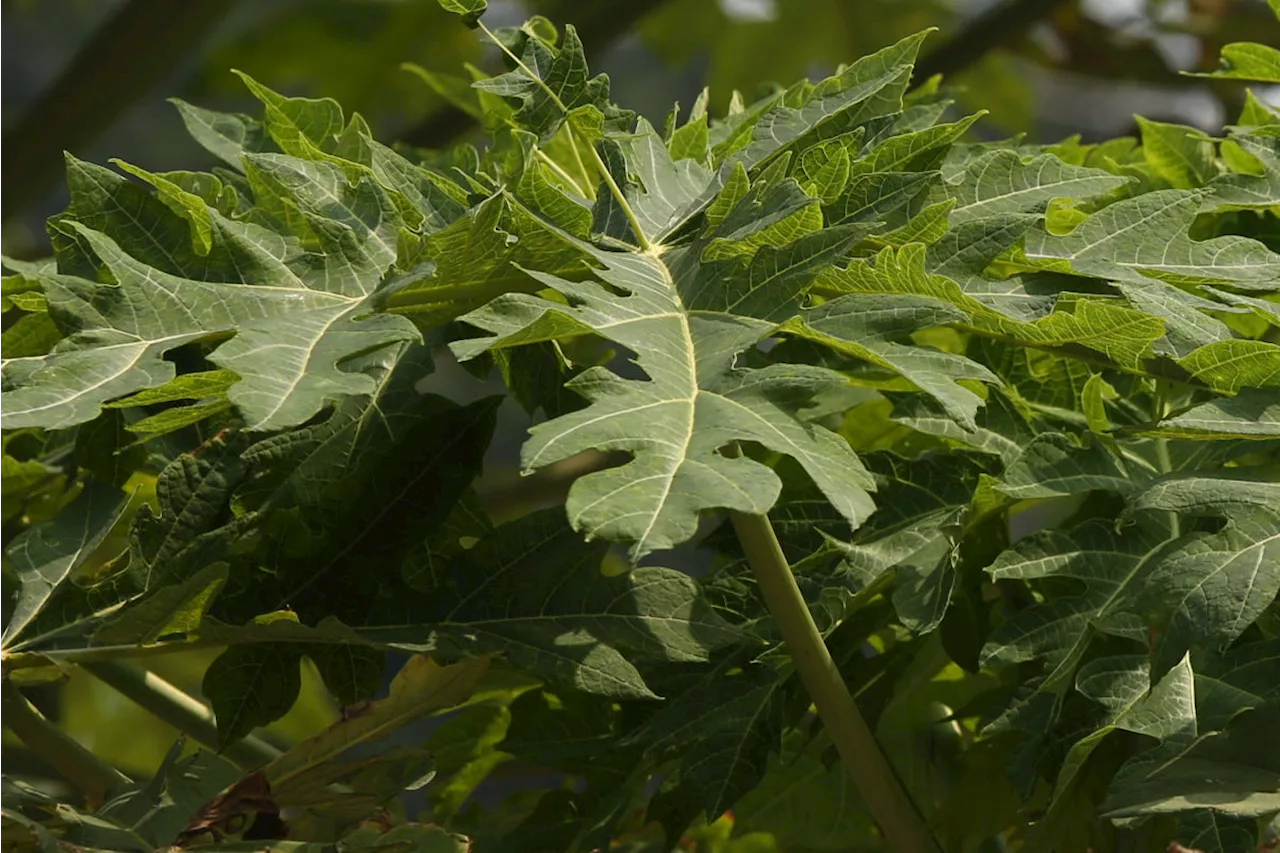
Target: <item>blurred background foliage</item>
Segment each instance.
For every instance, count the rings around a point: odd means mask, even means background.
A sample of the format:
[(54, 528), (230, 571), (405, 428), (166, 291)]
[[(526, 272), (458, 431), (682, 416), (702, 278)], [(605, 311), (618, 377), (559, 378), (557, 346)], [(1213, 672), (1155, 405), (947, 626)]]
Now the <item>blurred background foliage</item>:
[[(1215, 69), (1222, 44), (1244, 40), (1280, 44), (1280, 31), (1264, 0), (522, 0), (490, 0), (490, 25), (517, 24), (533, 13), (577, 26), (594, 69), (611, 73), (615, 98), (660, 125), (673, 100), (689, 106), (703, 86), (710, 86), (712, 109), (723, 113), (735, 89), (750, 97), (774, 82), (830, 74), (835, 67), (919, 30), (936, 27), (917, 70), (918, 83), (938, 73), (957, 91), (956, 111), (988, 110), (972, 132), (988, 140), (1021, 133), (1038, 142), (1079, 134), (1086, 142), (1133, 132), (1133, 113), (1217, 131), (1237, 117), (1246, 89), (1238, 83), (1183, 76), (1177, 72)], [(38, 258), (48, 251), (43, 221), (66, 205), (61, 152), (99, 163), (115, 156), (150, 170), (208, 168), (211, 158), (190, 139), (166, 98), (176, 96), (212, 109), (257, 112), (257, 106), (230, 69), (237, 68), (286, 95), (329, 96), (364, 115), (382, 141), (438, 147), (476, 132), (471, 120), (401, 65), (410, 62), (430, 71), (464, 75), (464, 62), (494, 70), (499, 58), (430, 0), (4, 0), (2, 24), (3, 252), (16, 258)], [(177, 734), (84, 673), (31, 695), (74, 736), (126, 771), (145, 775), (155, 767)], [(283, 745), (324, 728), (340, 713), (313, 673), (304, 673), (303, 701), (265, 733)], [(502, 465), (486, 465), (486, 476), (510, 479), (526, 420), (511, 406), (494, 447)], [(154, 661), (154, 671), (195, 696), (209, 656), (192, 653)], [(456, 398), (484, 393), (455, 366), (444, 364), (432, 381)], [(29, 760), (6, 733), (5, 762)], [(1280, 92), (1259, 87), (1256, 96), (1277, 104)]]
[[(920, 80), (939, 72), (959, 91), (958, 109), (990, 111), (975, 132), (990, 138), (1022, 133), (1041, 141), (1080, 133), (1085, 141), (1128, 133), (1134, 112), (1216, 130), (1237, 115), (1243, 87), (1178, 75), (1179, 71), (1212, 69), (1222, 44), (1242, 40), (1280, 43), (1280, 33), (1263, 0), (525, 0), (492, 3), (492, 23), (519, 23), (532, 13), (577, 26), (594, 66), (612, 74), (617, 99), (659, 122), (674, 99), (689, 104), (704, 85), (710, 85), (713, 106), (723, 110), (735, 88), (749, 96), (771, 82), (828, 74), (837, 66), (921, 29), (936, 27), (920, 67)], [(42, 220), (62, 207), (62, 151), (99, 162), (115, 156), (153, 170), (204, 167), (208, 157), (188, 138), (166, 97), (178, 96), (218, 110), (252, 109), (250, 97), (229, 70), (237, 67), (276, 90), (295, 95), (329, 96), (366, 117), (382, 140), (436, 146), (466, 135), (473, 126), (401, 63), (457, 74), (466, 62), (489, 68), (498, 60), (431, 0), (5, 0), (3, 6), (3, 248), (10, 256), (38, 257), (46, 247)]]

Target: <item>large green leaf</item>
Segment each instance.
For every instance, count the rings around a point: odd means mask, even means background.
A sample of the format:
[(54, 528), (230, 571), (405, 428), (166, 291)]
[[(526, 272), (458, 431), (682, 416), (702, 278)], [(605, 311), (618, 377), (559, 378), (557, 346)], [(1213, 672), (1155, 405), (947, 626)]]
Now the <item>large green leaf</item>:
[[(224, 649), (204, 678), (225, 742), (274, 720), (293, 705), (309, 657), (344, 708), (343, 719), (267, 769), (298, 834), (348, 849), (455, 849), (463, 842), (416, 824), (349, 829), (437, 769), (431, 814), (492, 850), (646, 845), (656, 824), (671, 844), (703, 813), (695, 843), (843, 849), (884, 843), (845, 773), (831, 759), (725, 511), (767, 514), (810, 612), (896, 769), (947, 848), (976, 849), (1002, 836), (1032, 849), (1111, 846), (1103, 812), (1123, 823), (1158, 818), (1181, 841), (1234, 852), (1275, 805), (1277, 767), (1262, 747), (1276, 723), (1276, 118), (1250, 95), (1238, 126), (1216, 141), (1186, 126), (1139, 120), (1142, 139), (1053, 145), (964, 141), (980, 115), (953, 114), (935, 79), (910, 88), (921, 37), (912, 35), (819, 81), (771, 89), (712, 117), (710, 93), (658, 128), (613, 104), (576, 31), (536, 18), (520, 27), (478, 28), (505, 52), (503, 74), (420, 76), (483, 125), (487, 138), (440, 152), (381, 145), (333, 100), (281, 96), (243, 75), (261, 119), (179, 105), (190, 133), (226, 166), (162, 173), (69, 162), (70, 207), (50, 223), (51, 262), (3, 261), (7, 678), (56, 677), (57, 664), (195, 645)], [(175, 750), (142, 796), (141, 788), (99, 814), (20, 796), (23, 840), (145, 851), (169, 841), (229, 778)], [(536, 479), (495, 497), (509, 439), (499, 400), (447, 367), (434, 377), (428, 348), (448, 344), (477, 378), (497, 374), (534, 424), (522, 458)], [(480, 781), (532, 761), (573, 780), (559, 789), (473, 809)], [(95, 494), (133, 481), (155, 500), (139, 510), (123, 556)], [(428, 714), (471, 700), (430, 738), (435, 763), (417, 746), (369, 754), (367, 746)], [(381, 680), (387, 652), (430, 652), (461, 664), (412, 660), (385, 700), (362, 703)], [(766, 27), (736, 62), (799, 61)], [(717, 5), (677, 3), (686, 39), (701, 41)], [(822, 29), (838, 21), (834, 0), (805, 5)], [(444, 4), (471, 25), (485, 9), (475, 0)]]
[(401, 594), (381, 602), (361, 634), (378, 642), (410, 648), (436, 645), (468, 654), (505, 654), (511, 661), (546, 677), (588, 692), (627, 697), (654, 697), (637, 666), (642, 660), (704, 662), (711, 651), (743, 639), (741, 633), (710, 610), (695, 580), (671, 569), (645, 566), (624, 575), (605, 576), (600, 567), (607, 547), (604, 543), (587, 544), (566, 525), (560, 510), (546, 510), (496, 528), (491, 535), (458, 556), (434, 579), (436, 587), (419, 595)]
[(42, 274), (41, 284), (49, 298), (51, 317), (70, 335), (50, 355), (11, 359), (5, 362), (5, 427), (66, 426), (92, 419), (103, 402), (170, 381), (175, 372), (165, 353), (194, 341), (232, 336), (213, 349), (211, 360), (241, 376), (228, 395), (251, 429), (271, 430), (303, 423), (334, 399), (371, 392), (371, 378), (343, 364), (355, 356), (418, 337), (418, 331), (404, 317), (375, 315), (387, 294), (402, 284), (391, 273), (405, 234), (436, 232), (463, 214), (465, 191), (371, 140), (358, 116), (347, 126), (335, 102), (282, 97), (245, 78), (267, 107), (266, 131), (285, 153), (257, 152), (242, 144), (246, 135), (219, 136), (214, 150), (245, 168), (244, 200), (212, 175), (184, 187), (131, 166), (129, 170), (160, 189), (157, 197), (105, 170), (70, 159), (71, 206), (54, 227), (59, 269)]
[(1070, 532), (1047, 530), (1023, 540), (997, 558), (987, 570), (993, 579), (1067, 578), (1073, 580), (1072, 591), (1019, 611), (996, 628), (982, 654), (985, 664), (1001, 664), (1043, 658), (1049, 668), (1047, 683), (1069, 676), (1084, 654), (1095, 631), (1140, 639), (1146, 636), (1145, 612), (1136, 606), (1149, 560), (1160, 551), (1165, 538), (1143, 527), (1118, 536), (1105, 522), (1090, 522)]
[(697, 247), (672, 249), (664, 256), (610, 252), (584, 244), (581, 249), (595, 259), (597, 281), (576, 282), (539, 272), (534, 276), (573, 300), (572, 306), (524, 295), (505, 296), (464, 318), (492, 335), (458, 343), (453, 348), (464, 359), (489, 351), (592, 330), (633, 350), (647, 380), (624, 379), (603, 368), (589, 369), (569, 386), (593, 402), (588, 408), (536, 426), (522, 454), (526, 468), (535, 469), (588, 449), (629, 451), (635, 458), (621, 467), (584, 476), (574, 484), (567, 504), (572, 525), (590, 534), (629, 543), (634, 558), (675, 545), (693, 535), (700, 511), (723, 507), (748, 512), (767, 511), (781, 488), (773, 471), (745, 457), (729, 458), (719, 450), (734, 441), (753, 441), (796, 458), (854, 526), (871, 510), (869, 477), (846, 445), (830, 432), (797, 420), (796, 412), (814, 393), (843, 381), (837, 374), (814, 367), (781, 365), (755, 370), (733, 368), (733, 358), (767, 336), (798, 310), (798, 296), (816, 270), (838, 256), (850, 243), (841, 231), (816, 233), (779, 249), (761, 247), (738, 280), (722, 278), (722, 264), (699, 265)]

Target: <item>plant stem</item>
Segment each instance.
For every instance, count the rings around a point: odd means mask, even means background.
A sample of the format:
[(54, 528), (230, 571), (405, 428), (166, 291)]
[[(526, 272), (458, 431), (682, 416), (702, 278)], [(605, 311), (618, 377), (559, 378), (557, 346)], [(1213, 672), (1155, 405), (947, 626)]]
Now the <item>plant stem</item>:
[(595, 188), (590, 185), (591, 177), (583, 161), (579, 149), (578, 140), (571, 130), (570, 141), (570, 147), (574, 157), (574, 161), (579, 172), (581, 173), (589, 191), (588, 197), (595, 201), (596, 195)]
[(576, 193), (583, 196), (587, 196), (588, 192), (581, 187), (573, 177), (569, 175), (567, 171), (557, 163), (543, 151), (540, 148), (535, 150), (536, 157), (540, 160), (572, 187)]
[[(214, 715), (205, 705), (155, 674), (139, 667), (119, 661), (84, 664), (84, 669), (166, 723), (175, 727), (210, 749), (218, 750), (218, 734)], [(243, 769), (252, 769), (267, 764), (282, 753), (263, 740), (250, 735), (227, 746), (221, 753)]]
[[(624, 214), (636, 237), (638, 246), (642, 251), (649, 252), (653, 248), (627, 199), (611, 174), (595, 146), (588, 141), (583, 142), (591, 153), (598, 171)], [(578, 131), (571, 130), (576, 140)]]
[(754, 573), (763, 598), (777, 624), (797, 670), (845, 766), (892, 849), (900, 853), (938, 853), (939, 848), (876, 741), (832, 659), (795, 580), (767, 516), (735, 512), (730, 514), (735, 530)]
[(51, 661), (69, 664), (82, 664), (114, 660), (121, 658), (142, 658), (196, 649), (218, 648), (226, 645), (226, 641), (198, 640), (185, 640), (163, 641), (145, 645), (129, 644), (99, 646), (88, 648), (77, 648), (39, 652), (14, 652), (4, 658), (4, 672), (48, 666)]
[(629, 458), (625, 453), (605, 453), (591, 449), (551, 464), (527, 476), (518, 476), (490, 481), (482, 480), (476, 487), (481, 504), (489, 515), (497, 521), (505, 521), (530, 511), (564, 503), (573, 484), (581, 476), (622, 464)]
[(87, 801), (94, 806), (101, 804), (116, 790), (132, 784), (132, 780), (107, 764), (44, 717), (9, 680), (5, 678), (1, 690), (4, 724), (15, 734), (38, 756), (85, 794)]

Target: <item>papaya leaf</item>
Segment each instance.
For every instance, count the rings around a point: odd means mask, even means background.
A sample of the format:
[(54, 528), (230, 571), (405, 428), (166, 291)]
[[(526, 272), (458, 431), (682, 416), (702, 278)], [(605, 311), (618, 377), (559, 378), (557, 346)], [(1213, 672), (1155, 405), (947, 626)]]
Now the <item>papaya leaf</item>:
[[(604, 368), (590, 368), (569, 384), (593, 405), (536, 427), (523, 451), (525, 467), (534, 469), (588, 449), (629, 451), (635, 458), (621, 467), (581, 477), (569, 493), (568, 508), (572, 524), (590, 535), (629, 542), (633, 558), (673, 546), (694, 534), (698, 513), (718, 506), (759, 513), (772, 504), (780, 487), (774, 473), (747, 458), (729, 458), (718, 451), (734, 440), (754, 441), (795, 457), (855, 526), (870, 511), (869, 479), (854, 455), (829, 432), (795, 420), (797, 407), (819, 390), (841, 382), (839, 376), (817, 368), (779, 365), (761, 370), (733, 369), (733, 357), (776, 330), (796, 309), (797, 296), (815, 272), (849, 247), (845, 234), (835, 230), (800, 239), (782, 249), (760, 248), (740, 284), (727, 289), (697, 262), (697, 249), (672, 249), (668, 257), (606, 252), (583, 243), (581, 249), (596, 261), (598, 281), (576, 282), (539, 272), (534, 276), (578, 302), (578, 308), (523, 295), (505, 296), (463, 319), (491, 335), (454, 344), (454, 351), (465, 360), (493, 348), (513, 346), (585, 331), (596, 331), (635, 351), (648, 381), (622, 379)], [(647, 426), (642, 434), (627, 427), (642, 413)]]
[(622, 576), (605, 576), (600, 569), (606, 548), (605, 543), (585, 544), (565, 523), (561, 512), (548, 509), (496, 528), (492, 534), (457, 557), (442, 578), (446, 584), (418, 596), (404, 595), (383, 602), (360, 634), (377, 642), (404, 648), (430, 647), (420, 625), (432, 626), (434, 644), (471, 655), (504, 653), (514, 662), (545, 677), (588, 692), (638, 698), (654, 697), (637, 665), (641, 660), (706, 661), (711, 652), (742, 639), (739, 631), (711, 611), (695, 582), (672, 569), (645, 566)]
[(311, 773), (354, 747), (387, 737), (406, 723), (423, 715), (462, 704), (477, 686), (489, 665), (484, 657), (444, 666), (421, 654), (410, 658), (392, 681), (389, 695), (347, 719), (339, 721), (323, 732), (298, 744), (268, 765), (263, 772), (273, 786), (280, 786)]
[(23, 633), (69, 582), (78, 568), (91, 557), (123, 515), (128, 503), (118, 489), (90, 482), (70, 505), (54, 519), (32, 527), (13, 540), (5, 549), (6, 557), (11, 560), (20, 585), (13, 608), (6, 621), (2, 645), (8, 650), (22, 642)]

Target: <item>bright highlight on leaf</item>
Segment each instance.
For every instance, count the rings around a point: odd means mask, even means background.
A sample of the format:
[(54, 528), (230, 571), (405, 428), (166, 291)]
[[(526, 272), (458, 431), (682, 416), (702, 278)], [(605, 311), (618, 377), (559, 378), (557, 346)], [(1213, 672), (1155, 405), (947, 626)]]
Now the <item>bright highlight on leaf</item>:
[[(910, 86), (924, 33), (751, 102), (735, 93), (724, 116), (711, 92), (655, 123), (613, 103), (608, 76), (591, 73), (578, 31), (541, 19), (489, 30), (483, 0), (441, 0), (494, 45), (501, 69), (459, 77), (410, 66), (421, 82), (477, 120), (488, 138), (435, 152), (384, 145), (332, 99), (288, 97), (241, 73), (263, 115), (224, 114), (176, 101), (187, 131), (221, 164), (207, 173), (68, 162), (69, 208), (48, 222), (54, 257), (35, 263), (1, 258), (4, 312), (5, 710), (44, 732), (19, 691), (93, 662), (146, 663), (174, 651), (204, 651), (201, 700), (178, 698), (135, 669), (149, 708), (228, 758), (175, 748), (151, 780), (85, 811), (6, 777), (5, 828), (50, 849), (148, 850), (181, 843), (301, 845), (332, 835), (341, 850), (464, 850), (459, 830), (496, 849), (590, 850), (691, 839), (711, 850), (766, 838), (804, 850), (880, 846), (900, 827), (829, 753), (849, 744), (807, 662), (846, 681), (917, 821), (950, 849), (979, 850), (997, 836), (1026, 849), (1105, 849), (1126, 832), (1164, 833), (1223, 853), (1259, 849), (1259, 824), (1280, 809), (1280, 766), (1266, 750), (1280, 719), (1280, 493), (1280, 159), (1274, 110), (1250, 95), (1239, 121), (1218, 135), (1141, 118), (1138, 139), (1044, 145), (987, 138), (984, 113), (957, 113), (944, 86)], [(553, 769), (559, 788), (523, 799), (511, 822), (475, 818), (481, 783), (504, 764)], [(1220, 76), (1268, 78), (1268, 47), (1232, 45)], [(401, 820), (394, 800), (420, 789), (423, 823)], [(381, 696), (389, 656), (406, 661)], [(641, 825), (663, 838), (621, 838)]]

